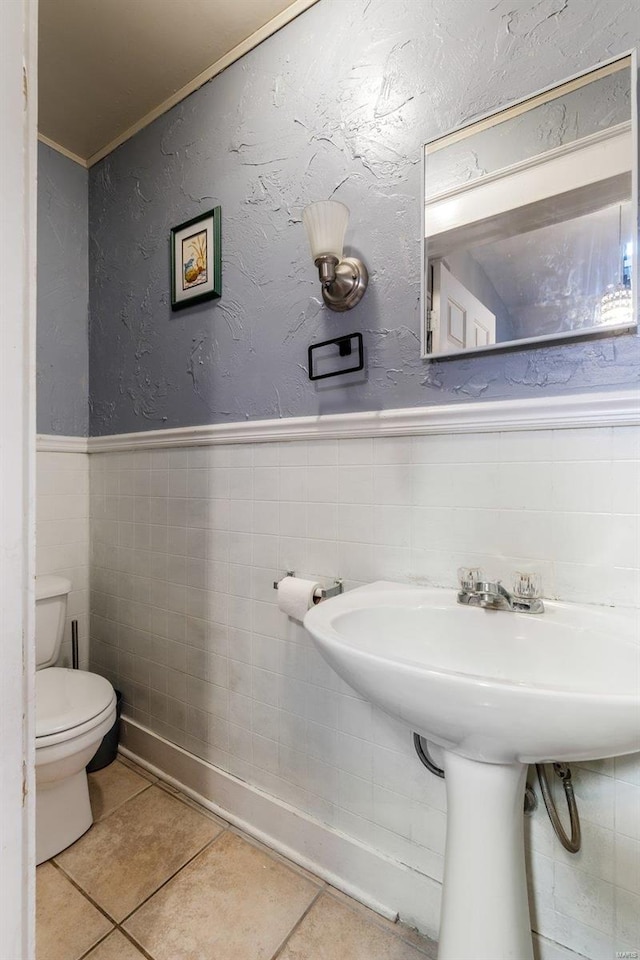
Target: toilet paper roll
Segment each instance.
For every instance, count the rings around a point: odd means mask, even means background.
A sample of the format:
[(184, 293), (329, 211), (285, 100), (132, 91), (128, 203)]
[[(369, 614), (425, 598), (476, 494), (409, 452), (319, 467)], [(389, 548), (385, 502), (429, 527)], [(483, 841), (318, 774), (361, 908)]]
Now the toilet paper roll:
[(278, 607), (289, 616), (297, 620), (302, 621), (306, 612), (314, 605), (314, 591), (320, 587), (319, 583), (309, 580), (290, 576), (286, 576), (278, 583)]

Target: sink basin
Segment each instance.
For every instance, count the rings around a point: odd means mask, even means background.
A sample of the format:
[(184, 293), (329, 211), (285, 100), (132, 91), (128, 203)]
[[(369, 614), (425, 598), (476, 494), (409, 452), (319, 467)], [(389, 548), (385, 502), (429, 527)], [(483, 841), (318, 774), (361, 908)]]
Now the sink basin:
[(455, 591), (379, 582), (349, 592), (311, 609), (303, 621), (326, 659), (343, 678), (361, 694), (438, 745), (465, 757), (495, 763), (596, 759), (640, 750), (640, 649), (638, 613), (545, 601), (545, 614), (533, 615), (488, 610), (457, 604)]
[(487, 610), (458, 604), (455, 591), (377, 582), (320, 603), (307, 613), (303, 622), (324, 657), (342, 678), (373, 703), (443, 749), (447, 802), (447, 832), (438, 960), (533, 960), (524, 858), (523, 801), (528, 763), (595, 759), (640, 751), (640, 642), (638, 613), (546, 601), (544, 614), (536, 615)]

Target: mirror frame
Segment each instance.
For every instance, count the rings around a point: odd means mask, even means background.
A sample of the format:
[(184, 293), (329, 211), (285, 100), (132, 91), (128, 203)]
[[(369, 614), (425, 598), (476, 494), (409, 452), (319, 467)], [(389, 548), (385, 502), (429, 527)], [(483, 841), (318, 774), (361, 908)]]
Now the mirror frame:
[[(420, 359), (431, 361), (462, 359), (472, 356), (558, 342), (573, 341), (584, 338), (601, 338), (616, 332), (638, 332), (638, 290), (639, 286), (638, 267), (640, 259), (638, 249), (639, 228), (638, 181), (640, 145), (638, 141), (638, 57), (636, 47), (623, 53), (602, 61), (586, 69), (540, 89), (528, 96), (505, 104), (498, 109), (490, 111), (445, 132), (423, 145), (421, 192), (421, 267), (420, 290), (421, 309), (420, 318)], [(531, 103), (562, 87), (625, 59), (630, 59), (631, 84), (631, 127), (632, 159), (631, 166), (632, 186), (631, 191), (632, 219), (635, 229), (631, 266), (632, 322), (607, 326), (593, 326), (581, 329), (512, 340), (450, 352), (430, 353), (426, 350), (428, 339), (427, 295), (427, 269), (426, 204), (427, 146), (471, 129), (525, 104)]]

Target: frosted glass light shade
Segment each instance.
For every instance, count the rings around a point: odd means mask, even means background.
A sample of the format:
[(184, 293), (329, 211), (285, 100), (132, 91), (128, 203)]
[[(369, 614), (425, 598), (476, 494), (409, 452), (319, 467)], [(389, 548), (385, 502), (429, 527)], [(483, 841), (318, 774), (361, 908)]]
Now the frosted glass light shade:
[(337, 201), (320, 201), (308, 205), (303, 211), (302, 217), (307, 233), (314, 261), (320, 257), (330, 255), (335, 256), (338, 260), (342, 259), (344, 240), (349, 217), (349, 209), (343, 204)]

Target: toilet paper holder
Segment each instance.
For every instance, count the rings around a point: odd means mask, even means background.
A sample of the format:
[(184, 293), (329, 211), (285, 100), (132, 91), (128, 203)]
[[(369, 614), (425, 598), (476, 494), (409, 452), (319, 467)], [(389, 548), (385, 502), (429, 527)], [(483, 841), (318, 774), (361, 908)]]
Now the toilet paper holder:
[[(335, 579), (333, 585), (329, 587), (319, 587), (314, 593), (314, 603), (317, 603), (343, 593), (343, 583), (342, 579)], [(287, 571), (285, 575), (280, 579), (284, 579), (284, 576), (291, 577), (295, 577), (295, 571)], [(277, 590), (279, 586), (280, 581), (273, 581), (273, 588)]]

